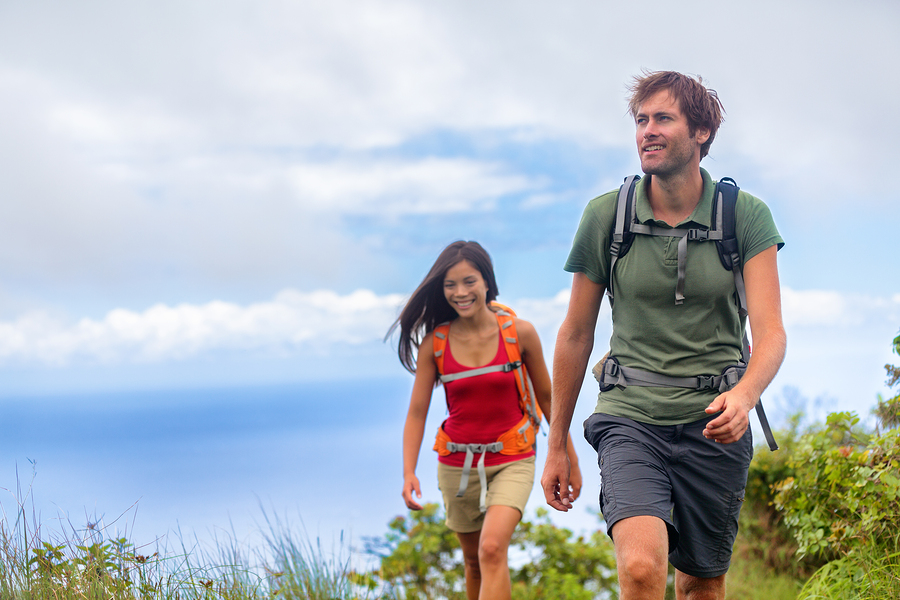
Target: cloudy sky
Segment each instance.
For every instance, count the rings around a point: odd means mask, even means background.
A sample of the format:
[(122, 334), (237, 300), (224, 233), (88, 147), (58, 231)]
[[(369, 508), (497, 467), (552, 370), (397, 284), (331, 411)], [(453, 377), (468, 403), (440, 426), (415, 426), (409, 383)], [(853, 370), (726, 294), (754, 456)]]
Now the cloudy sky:
[[(638, 169), (631, 123), (625, 112), (625, 84), (642, 69), (675, 69), (701, 76), (723, 99), (728, 116), (704, 165), (716, 177), (727, 175), (769, 203), (788, 246), (779, 254), (790, 354), (774, 386), (790, 386), (864, 413), (882, 388), (890, 341), (900, 328), (897, 246), (898, 188), (891, 185), (900, 135), (899, 6), (895, 1), (623, 2), (520, 2), (299, 1), (5, 2), (0, 5), (0, 370), (6, 396), (65, 390), (135, 389), (358, 378), (402, 373), (391, 348), (381, 340), (403, 297), (414, 288), (442, 247), (456, 239), (477, 239), (494, 255), (502, 299), (538, 325), (546, 346), (551, 346), (566, 305), (570, 277), (561, 270), (584, 203)], [(600, 347), (609, 335), (605, 318), (597, 333)]]

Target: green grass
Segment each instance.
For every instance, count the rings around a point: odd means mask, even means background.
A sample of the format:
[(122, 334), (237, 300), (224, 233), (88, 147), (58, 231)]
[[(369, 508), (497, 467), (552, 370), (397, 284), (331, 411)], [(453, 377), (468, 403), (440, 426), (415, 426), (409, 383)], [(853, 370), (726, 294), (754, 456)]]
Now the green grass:
[(740, 557), (735, 554), (727, 577), (726, 596), (727, 600), (796, 600), (803, 582), (786, 574), (775, 572), (762, 561), (751, 557)]
[(814, 600), (838, 598), (842, 600), (879, 600), (900, 598), (900, 535), (889, 541), (887, 545), (872, 543), (862, 545), (846, 556), (828, 563), (814, 574), (806, 583), (798, 596), (798, 600)]
[[(353, 550), (343, 534), (329, 546), (308, 535), (302, 525), (263, 511), (263, 525), (255, 545), (241, 544), (232, 532), (203, 545), (195, 537), (189, 544), (180, 531), (145, 546), (135, 546), (128, 536), (112, 529), (127, 520), (124, 515), (109, 525), (93, 519), (80, 528), (60, 519), (41, 524), (28, 506), (29, 495), (16, 491), (16, 514), (0, 514), (0, 598), (7, 600), (45, 599), (124, 600), (150, 599), (169, 600), (274, 600), (278, 599), (331, 600), (396, 600), (397, 596), (381, 578), (353, 571)], [(728, 600), (815, 600), (832, 598), (870, 600), (900, 597), (900, 536), (892, 541), (889, 548), (864, 546), (859, 551), (827, 564), (809, 578), (787, 571), (776, 553), (759, 551), (760, 542), (749, 529), (740, 532), (727, 584)], [(773, 537), (768, 543), (778, 545)]]
[(188, 549), (183, 542), (177, 551), (167, 552), (161, 540), (152, 549), (134, 547), (125, 537), (107, 536), (103, 527), (89, 527), (79, 532), (70, 527), (64, 532), (49, 532), (42, 528), (30, 529), (4, 519), (0, 524), (0, 597), (7, 599), (51, 598), (56, 599), (204, 599), (253, 600), (275, 598), (323, 600), (353, 600), (376, 597), (374, 591), (355, 584), (350, 564), (350, 553), (342, 538), (339, 552), (327, 552), (319, 540), (313, 541), (277, 520), (270, 522), (263, 549), (241, 548), (230, 536), (226, 541), (219, 540), (211, 551), (196, 545)]
[(41, 599), (128, 600), (145, 599), (176, 600), (211, 599), (234, 600), (290, 599), (329, 600), (386, 600), (388, 596), (369, 587), (353, 573), (351, 566), (352, 549), (342, 534), (334, 550), (327, 550), (319, 539), (311, 539), (303, 529), (265, 512), (265, 529), (261, 532), (264, 542), (255, 547), (238, 544), (233, 533), (204, 546), (195, 538), (189, 545), (180, 533), (173, 534), (171, 548), (169, 538), (161, 538), (150, 545), (137, 547), (125, 535), (113, 530), (113, 526), (126, 521), (124, 515), (108, 526), (97, 520), (79, 528), (61, 520), (41, 524), (35, 515), (29, 489), (23, 494), (19, 487), (15, 493), (16, 513), (0, 515), (0, 598), (12, 600)]

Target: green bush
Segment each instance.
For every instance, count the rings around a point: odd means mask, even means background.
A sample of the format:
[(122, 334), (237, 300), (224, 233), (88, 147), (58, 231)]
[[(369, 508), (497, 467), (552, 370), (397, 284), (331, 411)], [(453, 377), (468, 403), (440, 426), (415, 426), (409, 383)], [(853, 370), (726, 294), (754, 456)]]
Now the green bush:
[[(879, 422), (874, 431), (864, 430), (856, 414), (848, 412), (831, 413), (824, 426), (814, 428), (799, 439), (786, 464), (789, 475), (773, 486), (775, 506), (782, 512), (784, 522), (798, 543), (799, 557), (810, 556), (827, 561), (806, 584), (800, 598), (894, 598), (900, 584), (900, 549), (897, 536), (900, 531), (900, 431), (896, 417), (900, 412), (900, 394), (886, 400), (880, 399), (875, 412)], [(896, 385), (900, 379), (897, 368), (887, 365), (889, 387)], [(895, 353), (900, 354), (900, 335), (893, 341)]]
[(778, 483), (794, 476), (792, 461), (801, 438), (801, 426), (802, 414), (798, 413), (789, 418), (785, 428), (776, 433), (780, 448), (773, 453), (766, 445), (758, 445), (748, 473), (744, 504), (740, 516), (740, 528), (735, 550), (738, 560), (748, 560), (759, 563), (774, 575), (787, 575), (802, 582), (824, 564), (824, 560), (809, 556), (801, 558), (797, 555), (799, 548), (791, 530), (785, 522), (784, 513), (775, 506), (773, 489)]
[(445, 598), (449, 600), (464, 600), (464, 565), (462, 555), (456, 535), (445, 526), (443, 517), (437, 504), (429, 503), (420, 511), (410, 511), (408, 517), (398, 516), (389, 523), (389, 531), (384, 538), (366, 538), (366, 552), (380, 557), (380, 569), (356, 576), (371, 588), (385, 587), (396, 591), (402, 590), (404, 599), (413, 600), (432, 600)]
[(617, 580), (613, 545), (606, 533), (596, 530), (587, 538), (580, 536), (574, 537), (572, 531), (557, 527), (550, 522), (547, 509), (540, 508), (536, 510), (537, 521), (533, 522), (522, 520), (513, 537), (513, 546), (519, 548), (532, 559), (517, 568), (512, 569), (513, 598), (520, 600), (591, 600), (617, 590)]
[(896, 532), (900, 526), (900, 513), (897, 509), (900, 491), (900, 430), (889, 430), (883, 434), (868, 435), (858, 427), (859, 419), (854, 413), (839, 412), (829, 415), (826, 427), (804, 436), (791, 462), (795, 474), (776, 485), (775, 506), (784, 511), (786, 524), (791, 528), (798, 542), (801, 554), (815, 554), (831, 558), (842, 556), (860, 545), (879, 542)]
[[(607, 536), (597, 531), (589, 537), (575, 536), (570, 530), (554, 526), (550, 521), (546, 509), (538, 508), (536, 522), (522, 520), (513, 536), (510, 548), (520, 550), (522, 561), (514, 556), (511, 566), (512, 596), (514, 600), (591, 600), (598, 597), (616, 597), (616, 582), (613, 547)], [(371, 588), (385, 588), (407, 599), (428, 600), (464, 600), (464, 568), (462, 554), (455, 534), (445, 527), (438, 504), (427, 504), (422, 511), (411, 511), (407, 517), (398, 516), (389, 524), (390, 532), (383, 538), (367, 539), (367, 551), (380, 557), (380, 568), (363, 575)]]

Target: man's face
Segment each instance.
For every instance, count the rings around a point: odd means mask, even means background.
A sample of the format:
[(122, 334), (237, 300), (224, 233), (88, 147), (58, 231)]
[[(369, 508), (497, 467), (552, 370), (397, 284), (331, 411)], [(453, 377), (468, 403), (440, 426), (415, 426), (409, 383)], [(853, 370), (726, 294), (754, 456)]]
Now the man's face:
[(708, 132), (702, 128), (691, 135), (687, 119), (683, 114), (676, 99), (672, 98), (667, 91), (661, 91), (647, 99), (640, 107), (635, 117), (636, 129), (636, 139), (642, 171), (646, 174), (658, 175), (664, 177), (676, 174), (691, 166), (694, 160), (699, 165), (700, 147), (708, 138)]

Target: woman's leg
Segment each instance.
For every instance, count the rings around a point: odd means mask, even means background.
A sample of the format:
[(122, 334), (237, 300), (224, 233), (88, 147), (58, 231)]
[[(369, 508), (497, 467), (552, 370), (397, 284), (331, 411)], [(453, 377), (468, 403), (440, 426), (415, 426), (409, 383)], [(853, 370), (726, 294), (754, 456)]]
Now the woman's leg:
[(457, 533), (464, 559), (465, 577), (467, 600), (478, 600), (479, 596), (479, 591), (482, 579), (479, 562), (479, 543), (481, 531), (477, 531), (466, 533)]
[(508, 549), (514, 530), (522, 516), (518, 509), (501, 505), (488, 506), (480, 536), (478, 554), (481, 578), (480, 598), (494, 600), (506, 600), (510, 598), (511, 592), (510, 575), (508, 565)]

